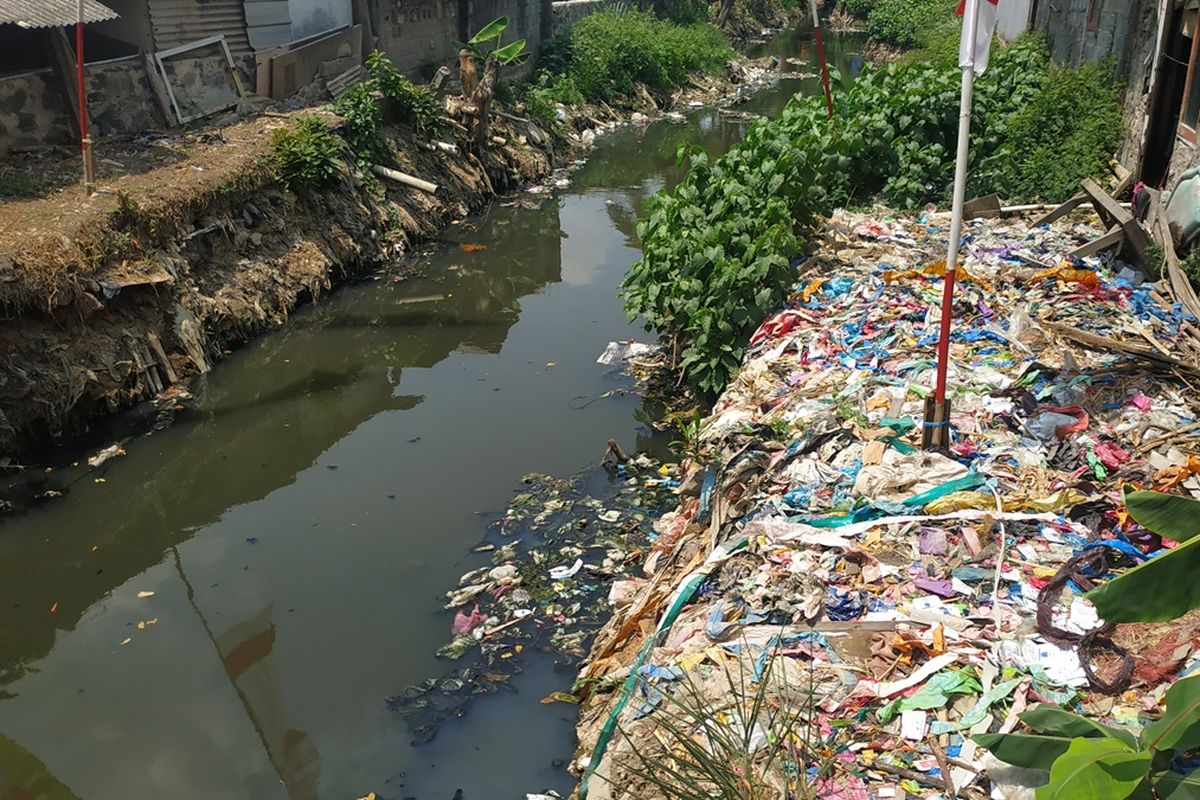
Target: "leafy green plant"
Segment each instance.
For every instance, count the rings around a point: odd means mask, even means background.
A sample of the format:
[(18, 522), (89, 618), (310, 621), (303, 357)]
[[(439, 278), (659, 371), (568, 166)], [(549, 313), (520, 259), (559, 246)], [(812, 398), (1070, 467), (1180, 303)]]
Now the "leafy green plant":
[(1018, 716), (1033, 733), (981, 734), (972, 738), (1007, 764), (1050, 771), (1050, 783), (1036, 790), (1036, 800), (1074, 800), (1078, 798), (1102, 798), (1116, 800), (1135, 796), (1174, 800), (1196, 797), (1200, 790), (1200, 770), (1183, 775), (1169, 769), (1176, 756), (1200, 748), (1200, 675), (1178, 680), (1166, 693), (1166, 708), (1163, 716), (1135, 737), (1131, 731), (1106, 726), (1050, 705), (1039, 705)]
[(1062, 202), (1078, 191), (1080, 178), (1100, 175), (1123, 138), (1123, 127), (1119, 84), (1113, 79), (1114, 65), (1110, 62), (1102, 65), (1087, 64), (1077, 67), (1051, 66), (1039, 92), (1032, 101), (1011, 118), (1004, 148), (997, 152), (994, 161), (1008, 166), (999, 170), (1000, 190), (1007, 195), (1052, 202)]
[(390, 111), (422, 133), (437, 134), (446, 124), (445, 110), (441, 102), (425, 87), (415, 85), (398, 71), (393, 63), (379, 50), (371, 53), (366, 60), (372, 88), (380, 93), (385, 102), (385, 114)]
[(690, 72), (720, 70), (733, 52), (721, 33), (711, 25), (701, 23), (681, 25), (657, 18), (650, 12), (607, 10), (589, 15), (571, 29), (569, 76), (586, 99), (593, 101), (605, 101), (633, 94), (639, 82), (655, 90), (664, 90), (679, 85)]
[(941, 21), (953, 17), (957, 3), (952, 0), (881, 0), (869, 12), (867, 19), (869, 33), (872, 37), (896, 46), (909, 47), (917, 45), (922, 31), (935, 26)]
[(331, 132), (323, 119), (314, 115), (301, 115), (296, 118), (294, 127), (277, 130), (271, 139), (272, 155), (278, 176), (292, 189), (321, 187), (330, 182), (342, 166), (340, 140)]
[(1174, 619), (1200, 606), (1200, 583), (1195, 580), (1200, 561), (1200, 503), (1188, 497), (1151, 491), (1126, 491), (1124, 501), (1131, 517), (1145, 528), (1180, 543), (1165, 553), (1147, 561), (1087, 593), (1086, 597), (1094, 604), (1099, 615), (1108, 622), (1154, 622)]
[(525, 85), (522, 91), (522, 99), (525, 105), (525, 114), (545, 130), (552, 130), (559, 125), (557, 114), (557, 104), (570, 105), (578, 105), (584, 103), (584, 98), (570, 79), (564, 75), (554, 75), (547, 71), (540, 71), (536, 80)]
[(1193, 283), (1200, 284), (1200, 248), (1194, 247), (1192, 251), (1181, 261), (1180, 266), (1186, 275), (1191, 279)]
[[(503, 33), (509, 25), (509, 20), (505, 15), (493, 20), (486, 25), (462, 46), (470, 50), (482, 61), (490, 55), (495, 57), (501, 65), (505, 66), (522, 64), (527, 61), (530, 55), (526, 48), (526, 39), (520, 39), (507, 45), (501, 46), (500, 42)], [(491, 51), (484, 50), (484, 44), (496, 43)]]
[(360, 163), (370, 163), (384, 150), (381, 135), (383, 112), (379, 93), (373, 82), (366, 82), (349, 89), (334, 103), (334, 111), (346, 120), (341, 131), (344, 138)]
[(881, 4), (881, 0), (841, 0), (842, 7), (852, 16), (861, 20), (866, 20), (871, 12), (876, 7)]
[[(652, 196), (638, 227), (644, 250), (621, 284), (627, 312), (672, 341), (681, 357), (677, 365), (695, 388), (710, 394), (718, 393), (742, 359), (745, 343), (766, 312), (780, 304), (795, 275), (789, 261), (800, 252), (807, 228), (817, 216), (835, 208), (878, 198), (896, 207), (911, 208), (949, 199), (959, 112), (960, 73), (953, 64), (897, 63), (863, 73), (838, 97), (838, 120), (829, 124), (821, 97), (794, 98), (776, 119), (752, 124), (743, 141), (715, 161), (698, 148), (680, 153), (691, 169), (674, 190)], [(1012, 143), (1012, 118), (1040, 97), (1050, 63), (1044, 39), (1027, 35), (1010, 47), (996, 47), (989, 70), (976, 82), (968, 192), (981, 196), (1009, 185), (1008, 161), (1020, 145)]]

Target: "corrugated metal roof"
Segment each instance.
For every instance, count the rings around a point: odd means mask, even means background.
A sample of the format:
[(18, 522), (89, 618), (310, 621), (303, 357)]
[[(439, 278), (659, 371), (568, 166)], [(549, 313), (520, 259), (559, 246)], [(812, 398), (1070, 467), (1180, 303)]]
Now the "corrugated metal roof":
[(150, 0), (149, 7), (156, 49), (161, 51), (213, 36), (223, 35), (230, 50), (234, 55), (253, 52), (248, 39), (242, 0)]
[[(68, 26), (78, 23), (78, 0), (0, 0), (0, 23), (16, 24), (24, 28), (38, 28)], [(91, 23), (114, 19), (119, 16), (116, 12), (96, 0), (83, 0), (84, 22)]]

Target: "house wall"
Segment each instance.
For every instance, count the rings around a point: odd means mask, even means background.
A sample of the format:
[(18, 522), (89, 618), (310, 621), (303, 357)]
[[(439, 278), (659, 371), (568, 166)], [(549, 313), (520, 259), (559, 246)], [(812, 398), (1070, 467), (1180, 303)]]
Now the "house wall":
[(1047, 33), (1053, 60), (1060, 63), (1077, 64), (1083, 62), (1097, 62), (1111, 55), (1116, 58), (1118, 72), (1123, 73), (1130, 57), (1130, 26), (1141, 7), (1154, 4), (1145, 0), (1094, 0), (1098, 5), (1098, 22), (1096, 30), (1088, 31), (1087, 23), (1090, 0), (1056, 0), (1039, 4), (1036, 26)]

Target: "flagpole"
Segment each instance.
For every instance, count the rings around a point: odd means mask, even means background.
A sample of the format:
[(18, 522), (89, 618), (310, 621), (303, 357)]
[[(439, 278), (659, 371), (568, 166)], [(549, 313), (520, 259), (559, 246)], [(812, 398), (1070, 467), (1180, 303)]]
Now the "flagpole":
[(928, 449), (944, 449), (949, 447), (949, 405), (946, 399), (946, 389), (954, 287), (961, 234), (969, 149), (970, 128), (975, 70), (974, 56), (978, 16), (978, 0), (965, 0), (962, 35), (963, 45), (960, 50), (960, 65), (962, 69), (959, 128), (952, 208), (941, 311), (940, 333), (937, 351), (936, 387), (933, 403), (927, 402), (922, 444)]
[(816, 48), (821, 69), (823, 86), (825, 95), (828, 116), (831, 120), (834, 115), (834, 109), (832, 99), (829, 74), (823, 39), (823, 35), (818, 12), (818, 0), (810, 0), (810, 4), (813, 20)]
[(84, 0), (78, 0), (77, 8), (76, 41), (76, 58), (78, 113), (81, 137), (81, 145), (84, 173), (84, 183), (85, 193), (89, 196), (94, 195), (95, 185), (94, 163), (91, 140), (88, 129), (84, 53), (84, 21), (85, 17)]

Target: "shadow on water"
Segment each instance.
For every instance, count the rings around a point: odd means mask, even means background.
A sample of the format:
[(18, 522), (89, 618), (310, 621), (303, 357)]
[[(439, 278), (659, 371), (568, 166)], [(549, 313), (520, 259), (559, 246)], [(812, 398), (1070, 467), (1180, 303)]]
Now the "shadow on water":
[[(474, 562), (466, 555), (527, 472), (570, 474), (598, 459), (609, 437), (632, 449), (659, 444), (636, 417), (647, 413), (637, 396), (606, 392), (628, 382), (593, 360), (608, 341), (646, 335), (628, 324), (614, 294), (621, 278), (637, 255), (637, 213), (651, 193), (680, 179), (674, 151), (687, 142), (721, 153), (742, 135), (745, 124), (702, 109), (682, 124), (661, 123), (612, 135), (574, 176), (570, 188), (536, 208), (494, 207), (443, 234), (444, 244), (416, 261), (425, 276), (394, 282), (390, 275), (339, 290), (226, 360), (193, 387), (195, 398), (167, 430), (126, 440), (127, 453), (94, 470), (67, 466), (35, 476), (9, 477), (8, 495), (57, 490), (63, 497), (4, 517), (0, 548), (0, 796), (213, 798), (341, 798), (365, 795), (447, 800), (461, 787), (467, 800), (518, 797), (550, 787), (567, 793), (574, 782), (560, 766), (573, 747), (573, 708), (539, 705), (539, 698), (572, 682), (551, 660), (532, 659), (509, 692), (479, 703), (426, 746), (414, 749), (403, 726), (382, 699), (446, 669), (432, 652), (449, 638), (449, 617), (440, 597)], [(793, 90), (812, 91), (815, 82), (786, 80), (742, 108), (776, 114)], [(833, 40), (830, 48), (845, 76), (855, 43)], [(584, 395), (605, 398), (578, 409), (571, 400)]]

